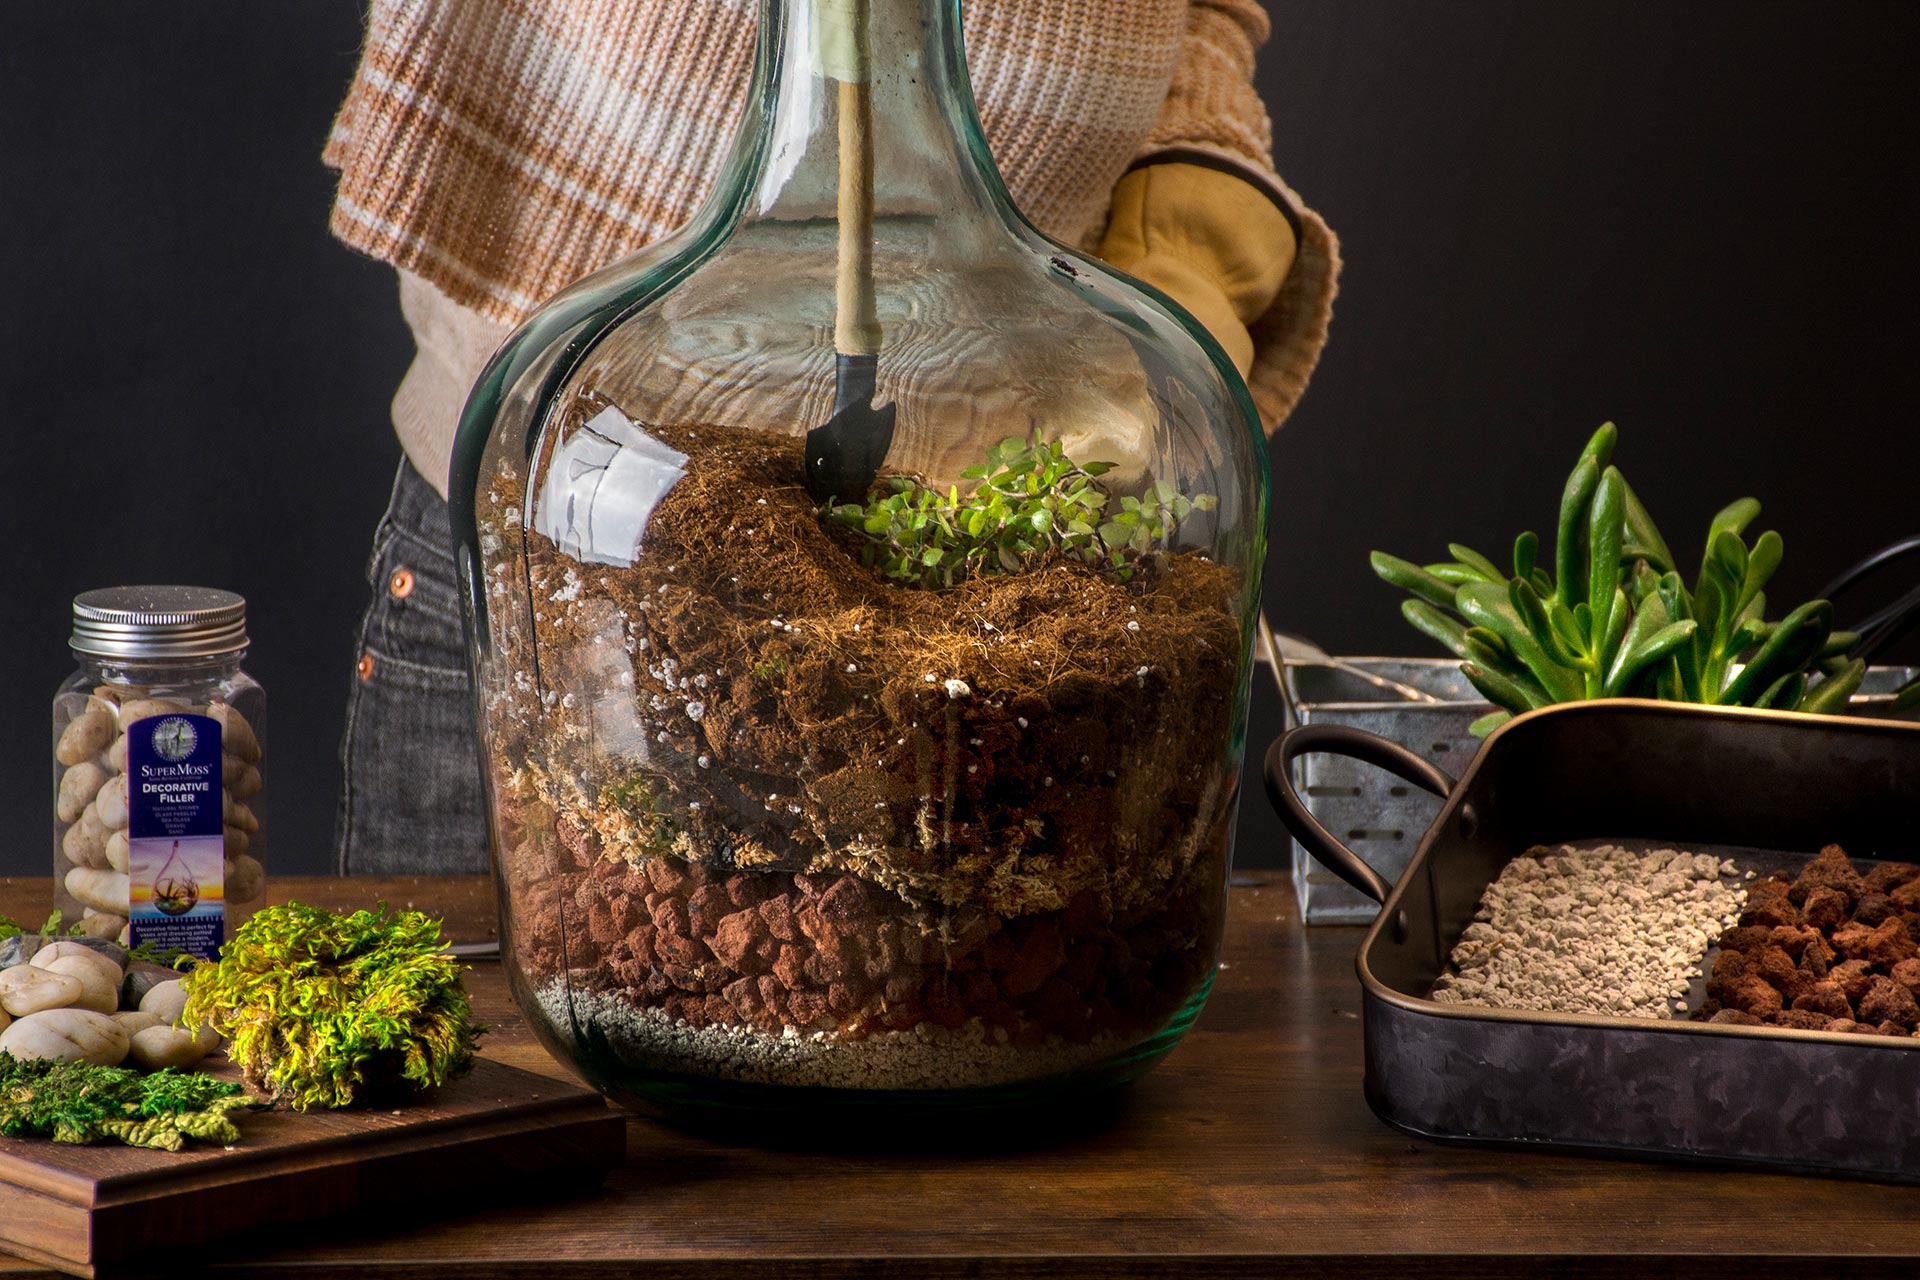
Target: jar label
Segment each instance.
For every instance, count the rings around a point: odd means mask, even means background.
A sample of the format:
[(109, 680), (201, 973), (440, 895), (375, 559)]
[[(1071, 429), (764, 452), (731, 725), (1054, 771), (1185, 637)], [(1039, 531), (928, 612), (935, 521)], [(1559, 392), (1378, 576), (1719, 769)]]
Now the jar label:
[(137, 720), (126, 733), (129, 813), (130, 944), (154, 943), (161, 950), (176, 949), (201, 958), (214, 959), (224, 938), (224, 798), (220, 723), (208, 716), (175, 713)]

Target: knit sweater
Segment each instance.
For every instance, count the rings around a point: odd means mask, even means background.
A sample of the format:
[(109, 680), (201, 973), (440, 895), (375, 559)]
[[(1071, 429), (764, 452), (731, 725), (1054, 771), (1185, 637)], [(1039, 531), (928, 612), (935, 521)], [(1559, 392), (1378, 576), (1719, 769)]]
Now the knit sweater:
[[(373, 0), (362, 58), (323, 155), (340, 176), (331, 225), (337, 238), (401, 271), (402, 304), (420, 352), (394, 403), (395, 424), (414, 466), (443, 489), (459, 406), (491, 350), (549, 294), (673, 231), (694, 212), (714, 182), (744, 105), (754, 54), (758, 5), (741, 0)], [(1114, 185), (1128, 169), (1166, 157), (1228, 166), (1287, 208), (1301, 228), (1295, 265), (1273, 306), (1250, 326), (1256, 352), (1248, 382), (1268, 427), (1277, 427), (1300, 395), (1324, 342), (1339, 263), (1333, 235), (1275, 173), (1268, 116), (1252, 85), (1253, 53), (1270, 28), (1257, 0), (966, 0), (963, 36), (984, 130), (1015, 203), (1047, 234), (1087, 249), (1098, 243)]]

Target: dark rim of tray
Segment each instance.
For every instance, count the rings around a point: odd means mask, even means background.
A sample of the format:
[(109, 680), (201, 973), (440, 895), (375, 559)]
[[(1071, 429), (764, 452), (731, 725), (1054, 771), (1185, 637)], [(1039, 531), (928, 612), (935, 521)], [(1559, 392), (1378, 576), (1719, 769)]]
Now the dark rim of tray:
[(1665, 717), (1706, 717), (1827, 725), (1845, 732), (1912, 737), (1915, 752), (1920, 754), (1920, 723), (1855, 716), (1833, 716), (1738, 707), (1714, 707), (1639, 699), (1611, 699), (1557, 704), (1524, 713), (1498, 727), (1472, 759), (1420, 841), (1409, 864), (1395, 884), (1363, 940), (1356, 957), (1356, 969), (1366, 995), (1411, 1014), (1467, 1020), (1560, 1025), (1606, 1030), (1626, 1029), (1689, 1035), (1727, 1035), (1767, 1040), (1784, 1038), (1799, 1042), (1834, 1043), (1893, 1052), (1920, 1051), (1920, 1038), (1804, 1030), (1786, 1027), (1704, 1023), (1671, 1018), (1653, 1019), (1512, 1009), (1504, 1007), (1453, 1004), (1407, 994), (1382, 982), (1373, 974), (1368, 960), (1379, 938), (1398, 914), (1405, 887), (1424, 866), (1435, 836), (1450, 823), (1498, 741), (1518, 725), (1541, 717), (1607, 713), (1603, 707), (1630, 706)]

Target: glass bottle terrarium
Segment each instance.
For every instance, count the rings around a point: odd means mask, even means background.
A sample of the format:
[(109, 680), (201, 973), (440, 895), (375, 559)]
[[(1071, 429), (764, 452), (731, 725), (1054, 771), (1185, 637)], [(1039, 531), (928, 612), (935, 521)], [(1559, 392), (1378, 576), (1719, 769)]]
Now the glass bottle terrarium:
[(1212, 339), (1163, 296), (1039, 234), (1012, 206), (981, 135), (962, 59), (956, 0), (768, 0), (751, 102), (713, 196), (682, 232), (558, 295), (503, 345), (476, 388), (460, 428), (450, 492), (469, 621), (504, 935), (515, 998), (549, 1048), (623, 1103), (680, 1108), (989, 1107), (1047, 1104), (1135, 1078), (1174, 1045), (1202, 1006), (1218, 960), (1268, 490), (1263, 440), (1246, 390)]

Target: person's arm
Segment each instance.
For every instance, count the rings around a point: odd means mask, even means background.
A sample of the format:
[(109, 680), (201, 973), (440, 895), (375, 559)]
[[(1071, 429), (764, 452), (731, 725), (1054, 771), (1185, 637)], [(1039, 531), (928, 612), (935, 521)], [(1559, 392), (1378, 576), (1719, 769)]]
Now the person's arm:
[(1271, 122), (1253, 83), (1254, 52), (1270, 32), (1266, 13), (1255, 0), (1194, 0), (1189, 9), (1186, 38), (1159, 119), (1131, 168), (1115, 189), (1109, 224), (1101, 245), (1103, 259), (1167, 292), (1206, 326), (1245, 374), (1267, 428), (1277, 427), (1298, 400), (1325, 340), (1338, 271), (1337, 243), (1323, 221), (1301, 203), (1273, 169)]

